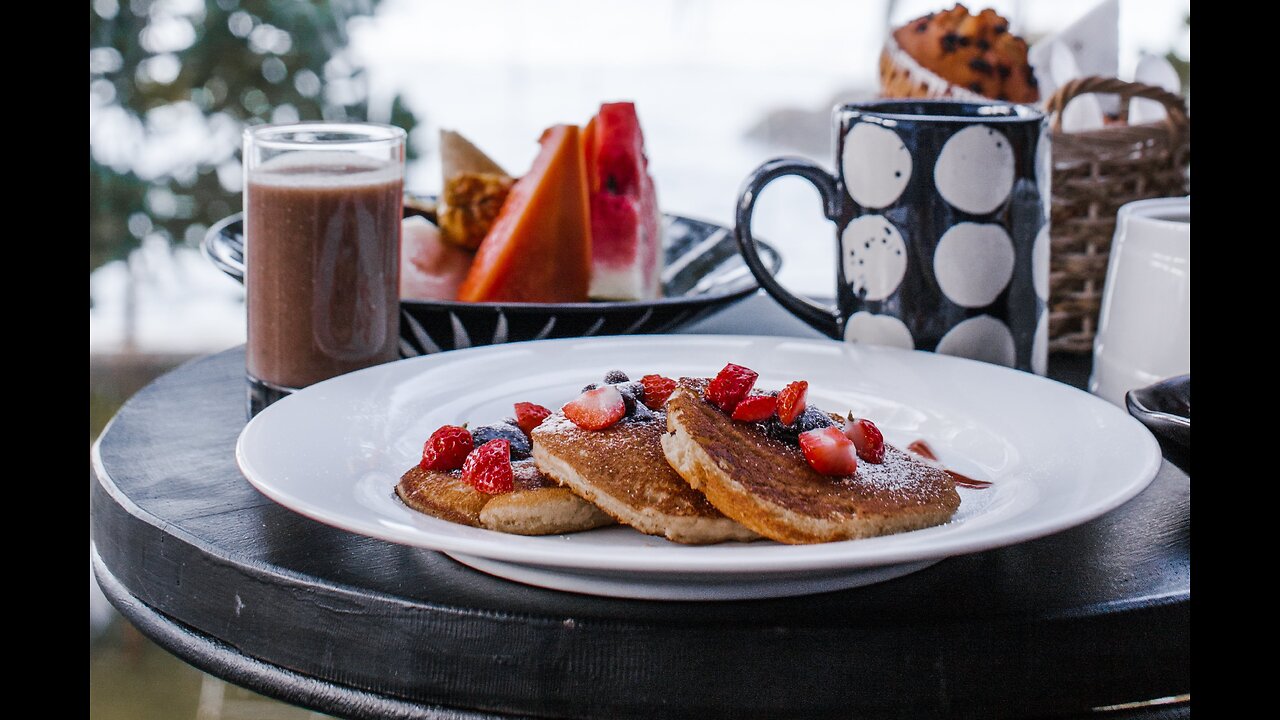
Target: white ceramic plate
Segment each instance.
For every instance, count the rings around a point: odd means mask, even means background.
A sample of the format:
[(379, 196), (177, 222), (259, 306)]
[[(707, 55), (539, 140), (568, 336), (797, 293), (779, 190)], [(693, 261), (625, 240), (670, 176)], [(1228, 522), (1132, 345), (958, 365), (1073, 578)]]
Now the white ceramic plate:
[[(269, 407), (246, 426), (237, 443), (237, 459), (244, 476), (268, 497), (306, 516), (363, 535), (444, 552), (479, 570), (525, 583), (576, 592), (653, 599), (718, 599), (789, 596), (852, 587), (897, 577), (947, 557), (1009, 545), (1076, 526), (1120, 505), (1147, 486), (1161, 465), (1158, 446), (1148, 431), (1118, 408), (1069, 386), (998, 366), (934, 354), (826, 341), (768, 337), (674, 335), (552, 340), (484, 347), (405, 360), (349, 374), (312, 386)], [(440, 424), (487, 423), (512, 415), (512, 402), (527, 400), (555, 408), (615, 367), (633, 375), (710, 376), (730, 360), (760, 372), (759, 386), (776, 388), (796, 378), (810, 381), (810, 402), (830, 411), (851, 411), (875, 420), (890, 442), (901, 447), (916, 439), (926, 439), (950, 468), (994, 483), (988, 490), (960, 490), (962, 503), (954, 519), (945, 525), (886, 537), (802, 546), (762, 542), (683, 547), (621, 526), (549, 538), (514, 536), (442, 521), (409, 509), (393, 493), (399, 476), (419, 460), (423, 442)]]

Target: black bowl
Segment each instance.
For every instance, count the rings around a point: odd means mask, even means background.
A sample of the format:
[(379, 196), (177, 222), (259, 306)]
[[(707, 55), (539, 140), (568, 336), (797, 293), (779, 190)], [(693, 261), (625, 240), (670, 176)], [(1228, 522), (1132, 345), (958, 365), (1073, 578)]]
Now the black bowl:
[[(728, 228), (691, 218), (664, 214), (664, 265), (662, 273), (663, 297), (649, 301), (566, 303), (517, 303), (402, 300), (401, 305), (401, 354), (406, 357), (468, 347), (547, 338), (654, 333), (673, 330), (744, 299), (759, 287), (741, 258), (732, 232)], [(242, 216), (237, 213), (214, 224), (205, 235), (202, 249), (217, 268), (242, 283), (244, 276)], [(782, 263), (777, 251), (761, 242), (760, 253), (775, 274)], [(423, 213), (407, 207), (406, 215)]]
[(1190, 374), (1171, 378), (1138, 390), (1133, 390), (1126, 394), (1126, 402), (1129, 412), (1149, 429), (1156, 437), (1166, 458), (1189, 474), (1190, 468)]

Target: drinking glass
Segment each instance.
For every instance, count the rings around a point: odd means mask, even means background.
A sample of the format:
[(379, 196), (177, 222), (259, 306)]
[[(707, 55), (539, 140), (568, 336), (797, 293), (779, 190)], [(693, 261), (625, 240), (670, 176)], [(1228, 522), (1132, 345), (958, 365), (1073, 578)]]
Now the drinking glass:
[(244, 133), (244, 215), (248, 339), (246, 359), (250, 416), (290, 392), (343, 373), (393, 360), (398, 356), (399, 324), (398, 274), (406, 132), (399, 128), (379, 124), (300, 123), (249, 127)]

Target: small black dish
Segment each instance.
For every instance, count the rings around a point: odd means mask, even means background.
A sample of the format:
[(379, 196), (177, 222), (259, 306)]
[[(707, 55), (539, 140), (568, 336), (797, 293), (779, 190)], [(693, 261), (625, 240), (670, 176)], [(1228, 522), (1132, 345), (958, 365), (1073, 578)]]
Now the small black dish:
[(1128, 411), (1156, 436), (1166, 459), (1190, 474), (1190, 374), (1171, 378), (1141, 389), (1131, 391), (1125, 396)]
[[(734, 235), (728, 228), (683, 216), (664, 214), (664, 265), (661, 274), (664, 297), (648, 301), (565, 303), (515, 303), (405, 300), (401, 302), (401, 355), (409, 357), (468, 347), (539, 339), (602, 335), (647, 334), (671, 331), (748, 297), (759, 287), (738, 253)], [(205, 255), (217, 268), (238, 281), (244, 281), (244, 243), (241, 213), (216, 222), (207, 232), (202, 245)], [(774, 274), (782, 264), (775, 249), (760, 242), (760, 252)], [(405, 215), (431, 215), (406, 205)]]

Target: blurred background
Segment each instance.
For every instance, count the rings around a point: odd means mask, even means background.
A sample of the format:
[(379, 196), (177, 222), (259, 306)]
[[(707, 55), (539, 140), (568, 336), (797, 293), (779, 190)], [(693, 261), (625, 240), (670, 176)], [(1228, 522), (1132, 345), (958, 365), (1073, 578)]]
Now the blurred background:
[[(585, 123), (602, 101), (628, 99), (637, 102), (662, 209), (730, 225), (739, 184), (755, 165), (780, 154), (795, 154), (830, 163), (829, 109), (835, 103), (874, 97), (877, 85), (877, 58), (888, 27), (951, 4), (923, 0), (651, 0), (642, 4), (623, 0), (473, 0), (464, 3), (435, 0), (90, 0), (90, 442), (122, 402), (157, 375), (190, 358), (241, 344), (245, 333), (243, 291), (201, 257), (198, 244), (209, 225), (241, 208), (240, 135), (246, 124), (317, 119), (378, 121), (410, 130), (407, 188), (426, 193), (440, 190), (437, 135), (441, 126), (460, 130), (516, 175), (529, 165), (542, 128), (560, 122)], [(292, 718), (312, 715), (225, 685), (168, 656), (115, 617), (91, 579), (90, 715), (102, 718)], [(784, 285), (798, 289), (827, 288), (832, 282), (831, 230), (821, 218), (817, 194), (801, 180), (785, 179), (773, 184), (756, 208), (756, 232), (782, 249)], [(1128, 77), (1142, 52), (1170, 57), (1189, 92), (1189, 0), (1121, 0), (1120, 76)], [(1071, 23), (1091, 5), (1050, 0), (992, 0), (969, 8), (994, 7), (1031, 43)]]

